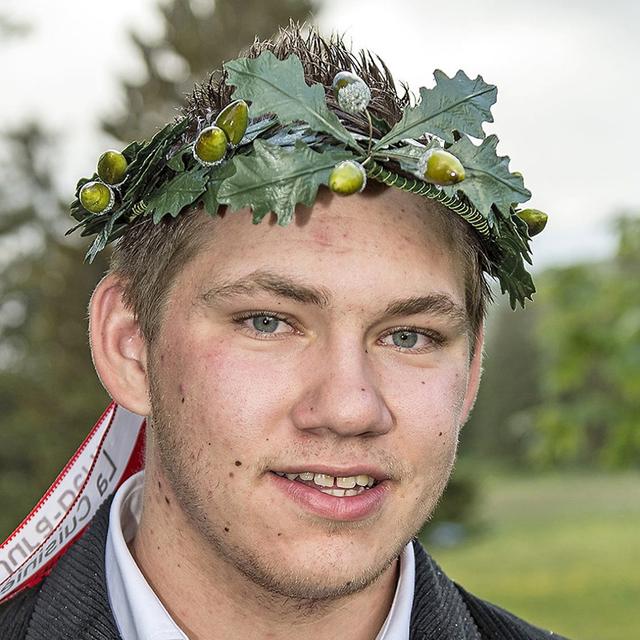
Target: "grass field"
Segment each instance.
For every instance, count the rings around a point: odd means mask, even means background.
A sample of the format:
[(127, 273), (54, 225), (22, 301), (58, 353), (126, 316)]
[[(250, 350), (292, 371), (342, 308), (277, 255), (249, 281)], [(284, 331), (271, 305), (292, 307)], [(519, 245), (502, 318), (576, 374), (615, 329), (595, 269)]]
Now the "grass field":
[(459, 546), (448, 549), (431, 547), (430, 552), (450, 576), (476, 595), (498, 604), (537, 625), (551, 629), (574, 640), (629, 640), (640, 638), (640, 473), (586, 475), (573, 473), (568, 475), (544, 475), (535, 477), (497, 476), (483, 478), (483, 501), (480, 511), (485, 524), (481, 533)]

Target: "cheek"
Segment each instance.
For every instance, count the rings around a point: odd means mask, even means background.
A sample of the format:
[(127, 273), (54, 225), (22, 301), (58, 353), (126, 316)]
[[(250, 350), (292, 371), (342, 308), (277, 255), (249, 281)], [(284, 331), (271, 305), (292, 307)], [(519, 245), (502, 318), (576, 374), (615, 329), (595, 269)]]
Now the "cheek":
[(409, 458), (416, 475), (424, 474), (427, 469), (440, 469), (449, 467), (455, 454), (461, 415), (467, 381), (467, 372), (465, 367), (426, 369), (414, 372), (401, 384), (396, 383), (391, 387), (393, 391), (388, 396), (398, 427), (396, 436), (400, 441), (399, 445)]
[(173, 350), (166, 350), (165, 359), (172, 364), (164, 371), (164, 402), (178, 418), (195, 441), (213, 442), (217, 451), (227, 451), (236, 456), (244, 449), (264, 447), (277, 423), (288, 386), (285, 381), (292, 379), (292, 373), (284, 370), (288, 363), (279, 361), (266, 353), (237, 350), (232, 345), (200, 339), (196, 336), (174, 344)]

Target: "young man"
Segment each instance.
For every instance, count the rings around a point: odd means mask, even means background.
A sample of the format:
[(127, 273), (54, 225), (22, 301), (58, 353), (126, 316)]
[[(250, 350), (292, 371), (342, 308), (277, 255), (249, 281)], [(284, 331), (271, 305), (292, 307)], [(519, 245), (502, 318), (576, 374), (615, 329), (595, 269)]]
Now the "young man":
[(94, 179), (81, 181), (74, 214), (88, 232), (98, 234), (92, 252), (118, 236), (110, 272), (95, 289), (90, 306), (90, 340), (96, 371), (117, 406), (148, 419), (144, 471), (127, 478), (45, 579), (0, 607), (1, 638), (288, 639), (304, 635), (315, 639), (546, 638), (550, 635), (473, 596), (449, 580), (413, 538), (434, 509), (452, 469), (459, 432), (473, 405), (480, 377), (484, 311), (489, 293), (482, 272), (495, 274), (514, 300), (521, 301), (534, 290), (521, 262), (528, 249), (530, 211), (516, 215), (515, 205), (529, 197), (519, 176), (508, 173), (504, 159), (483, 160), (471, 141), (488, 114), (496, 89), (478, 79), (438, 77), (440, 87), (422, 95), (421, 108), (396, 95), (388, 73), (365, 58), (359, 62), (341, 44), (291, 30), (225, 66), (228, 74), (195, 91), (183, 116), (148, 143), (103, 155)]

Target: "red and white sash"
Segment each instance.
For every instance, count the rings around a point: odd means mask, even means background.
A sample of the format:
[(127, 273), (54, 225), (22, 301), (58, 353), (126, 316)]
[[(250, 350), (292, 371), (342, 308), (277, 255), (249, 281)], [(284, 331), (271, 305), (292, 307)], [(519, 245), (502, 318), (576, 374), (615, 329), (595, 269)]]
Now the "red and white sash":
[(9, 599), (25, 588), (35, 585), (47, 575), (69, 546), (80, 536), (103, 502), (109, 498), (125, 480), (143, 467), (144, 431), (145, 419), (112, 403), (105, 411), (77, 451), (33, 510), (0, 547), (0, 603)]

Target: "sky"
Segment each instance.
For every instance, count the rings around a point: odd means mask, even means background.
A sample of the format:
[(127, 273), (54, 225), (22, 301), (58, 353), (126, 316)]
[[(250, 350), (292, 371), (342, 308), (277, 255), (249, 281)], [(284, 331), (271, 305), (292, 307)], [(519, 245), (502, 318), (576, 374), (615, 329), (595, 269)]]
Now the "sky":
[[(417, 95), (419, 86), (433, 86), (433, 69), (440, 68), (451, 77), (459, 68), (498, 86), (498, 102), (493, 110), (495, 122), (484, 126), (487, 133), (499, 135), (498, 154), (511, 157), (510, 170), (520, 171), (533, 195), (529, 205), (546, 211), (550, 217), (547, 230), (533, 241), (536, 268), (606, 257), (614, 248), (611, 220), (622, 211), (640, 212), (640, 199), (635, 159), (640, 143), (640, 130), (636, 125), (640, 99), (640, 38), (636, 37), (640, 19), (640, 4), (634, 0), (609, 0), (605, 3), (591, 0), (459, 0), (449, 3), (414, 0), (324, 0), (317, 20), (322, 29), (344, 32), (355, 48), (370, 48), (383, 57), (396, 77), (409, 83)], [(98, 154), (112, 143), (98, 129), (100, 117), (122, 108), (123, 97), (119, 89), (119, 78), (143, 79), (143, 69), (128, 35), (131, 30), (146, 38), (162, 37), (161, 22), (155, 9), (156, 0), (111, 0), (108, 4), (83, 0), (62, 0), (46, 3), (36, 0), (9, 3), (0, 1), (0, 13), (32, 25), (29, 35), (0, 43), (0, 68), (4, 86), (0, 108), (0, 130), (34, 118), (61, 135), (59, 188), (71, 194), (78, 176), (90, 174)]]

